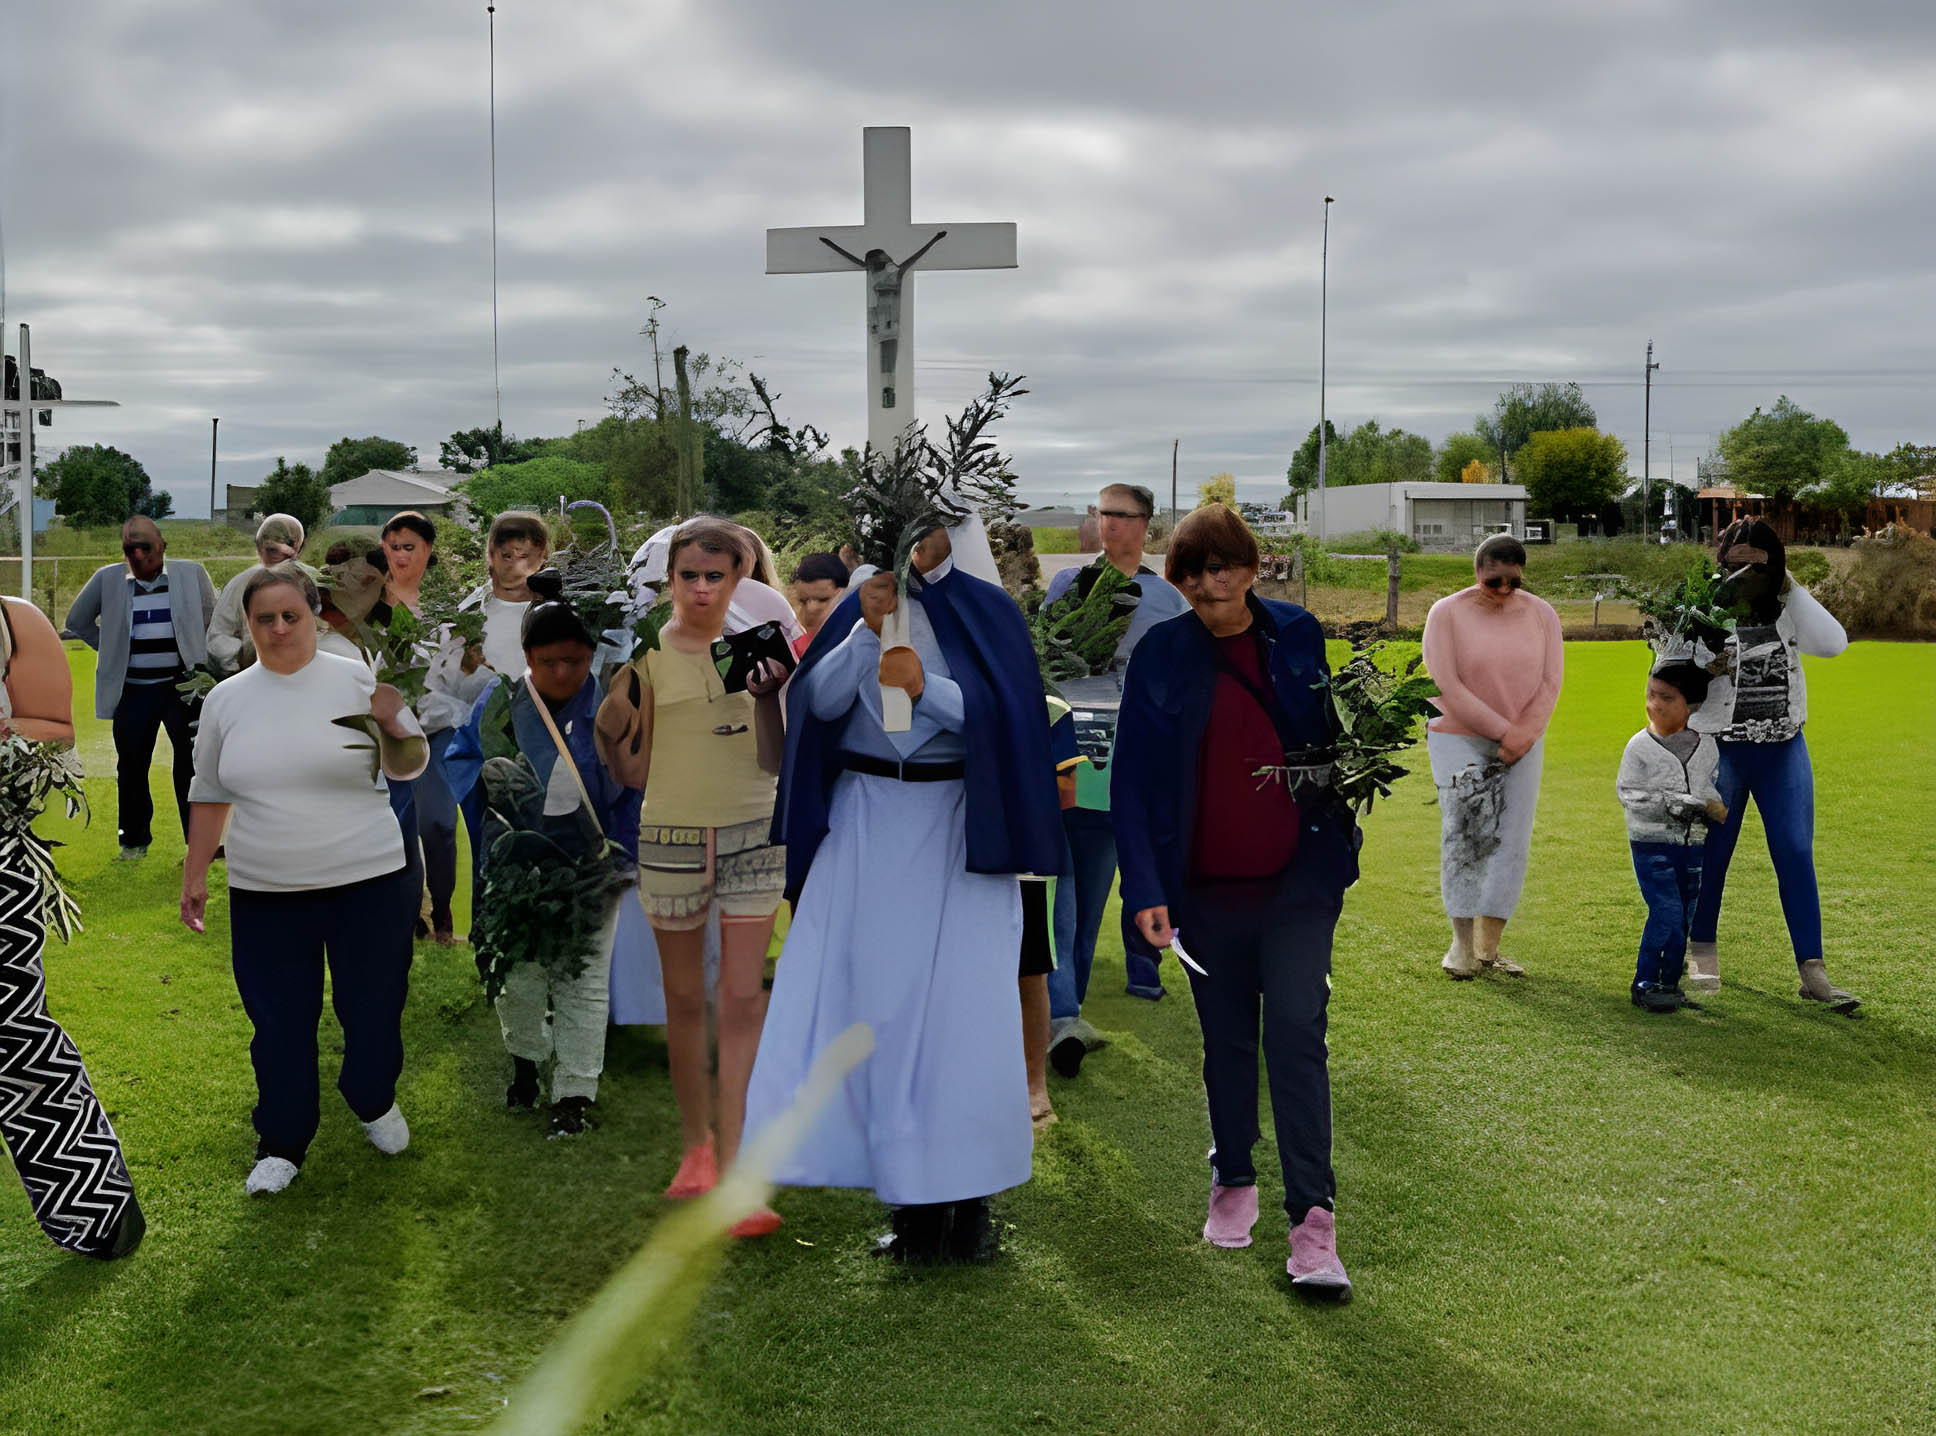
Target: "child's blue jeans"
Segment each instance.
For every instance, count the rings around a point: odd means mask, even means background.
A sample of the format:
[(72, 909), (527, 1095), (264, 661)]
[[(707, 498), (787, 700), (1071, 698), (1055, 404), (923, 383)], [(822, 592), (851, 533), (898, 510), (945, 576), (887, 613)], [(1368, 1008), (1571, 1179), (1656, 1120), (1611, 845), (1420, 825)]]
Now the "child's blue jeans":
[(1703, 846), (1663, 843), (1631, 842), (1632, 859), (1641, 893), (1649, 909), (1640, 943), (1635, 978), (1636, 987), (1672, 987), (1681, 980), (1688, 939), (1702, 885)]

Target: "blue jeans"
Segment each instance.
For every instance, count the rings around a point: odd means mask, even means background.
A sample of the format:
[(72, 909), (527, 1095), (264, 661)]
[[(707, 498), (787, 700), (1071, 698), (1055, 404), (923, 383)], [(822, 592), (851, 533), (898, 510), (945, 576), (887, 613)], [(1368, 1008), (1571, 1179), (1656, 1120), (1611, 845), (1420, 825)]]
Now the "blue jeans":
[(1690, 934), (1692, 941), (1715, 942), (1726, 875), (1740, 832), (1747, 799), (1752, 797), (1761, 816), (1777, 881), (1780, 901), (1797, 964), (1823, 956), (1818, 888), (1813, 861), (1814, 791), (1812, 768), (1802, 734), (1781, 743), (1720, 741), (1716, 787), (1730, 815), (1724, 825), (1710, 826), (1705, 844), (1702, 886)]
[[(1117, 855), (1113, 826), (1107, 811), (1071, 807), (1062, 813), (1068, 842), (1072, 880), (1059, 883), (1054, 918), (1058, 968), (1049, 977), (1052, 1021), (1077, 1016), (1086, 994), (1102, 920), (1116, 875)], [(1125, 914), (1122, 923), (1128, 993), (1152, 999), (1164, 996), (1156, 955), (1134, 928), (1133, 914)]]
[(433, 928), (449, 931), (453, 921), (451, 908), (456, 882), (456, 830), (458, 803), (445, 774), (444, 757), (456, 730), (448, 727), (429, 736), (430, 762), (424, 773), (415, 782), (415, 801), (425, 866), (426, 883), (431, 897)]
[(1665, 843), (1631, 842), (1632, 859), (1640, 890), (1649, 910), (1640, 942), (1635, 978), (1635, 987), (1673, 987), (1681, 981), (1689, 932), (1701, 890), (1704, 852), (1702, 846)]

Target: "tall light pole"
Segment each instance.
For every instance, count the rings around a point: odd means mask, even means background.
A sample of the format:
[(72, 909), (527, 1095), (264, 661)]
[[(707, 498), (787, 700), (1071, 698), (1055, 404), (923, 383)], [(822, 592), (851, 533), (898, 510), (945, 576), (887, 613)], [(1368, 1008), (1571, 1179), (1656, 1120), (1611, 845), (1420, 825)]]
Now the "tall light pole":
[(213, 522), (216, 510), (216, 480), (217, 438), (219, 426), (219, 417), (212, 417), (211, 424), (210, 510), (210, 518)]
[(1325, 492), (1327, 445), (1326, 422), (1326, 387), (1328, 348), (1328, 215), (1334, 197), (1327, 195), (1324, 199), (1323, 237), (1321, 251), (1321, 323), (1319, 448), (1317, 477), (1318, 511), (1317, 536), (1321, 541), (1327, 537)]
[(1650, 338), (1647, 345), (1646, 358), (1643, 371), (1644, 387), (1643, 432), (1643, 500), (1641, 508), (1640, 539), (1645, 542), (1647, 534), (1648, 510), (1651, 497), (1650, 444), (1651, 381), (1652, 373), (1660, 368), (1659, 363), (1653, 360), (1654, 343)]

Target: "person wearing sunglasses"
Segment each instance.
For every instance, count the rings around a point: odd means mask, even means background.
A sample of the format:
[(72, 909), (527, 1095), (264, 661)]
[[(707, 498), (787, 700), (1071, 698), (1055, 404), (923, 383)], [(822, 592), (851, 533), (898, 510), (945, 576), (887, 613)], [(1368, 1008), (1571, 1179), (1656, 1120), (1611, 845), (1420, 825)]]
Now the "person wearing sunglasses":
[(185, 841), (189, 826), (188, 791), (194, 774), (193, 733), (198, 710), (176, 688), (189, 671), (208, 665), (207, 630), (216, 601), (215, 587), (200, 563), (165, 559), (166, 543), (153, 519), (137, 515), (127, 520), (122, 531), (123, 563), (104, 566), (92, 575), (67, 613), (63, 636), (77, 638), (96, 651), (95, 717), (111, 721), (116, 754), (120, 860), (144, 858), (152, 840), (153, 803), (148, 776), (159, 731), (166, 727), (173, 752), (173, 783)]
[[(1089, 754), (1098, 780), (1082, 782), (1075, 805), (1063, 811), (1073, 880), (1057, 885), (1054, 919), (1056, 949), (1061, 959), (1049, 976), (1052, 1062), (1061, 1077), (1075, 1077), (1087, 1053), (1101, 1041), (1081, 1016), (1101, 925), (1117, 870), (1117, 843), (1111, 820), (1106, 773), (1109, 754), (1106, 748)], [(1087, 683), (1108, 683), (1119, 698), (1124, 674), (1137, 644), (1155, 624), (1189, 611), (1189, 603), (1177, 589), (1142, 563), (1154, 509), (1154, 496), (1148, 488), (1117, 482), (1101, 489), (1098, 512), (1102, 552), (1092, 565), (1062, 569), (1050, 580), (1044, 602), (1053, 605), (1073, 589), (1084, 598), (1105, 568), (1112, 566), (1132, 581), (1135, 609), (1108, 674)], [(1153, 1001), (1165, 996), (1155, 956), (1129, 922), (1123, 928), (1127, 993)]]
[(1433, 604), (1423, 634), (1424, 665), (1441, 692), (1434, 702), (1441, 714), (1427, 723), (1427, 748), (1442, 813), (1441, 891), (1454, 936), (1440, 966), (1453, 980), (1469, 980), (1485, 970), (1519, 977), (1524, 969), (1499, 954), (1500, 935), (1516, 908), (1525, 878), (1543, 759), (1543, 735), (1556, 705), (1563, 677), (1563, 643), (1559, 617), (1548, 603), (1523, 589), (1525, 550), (1518, 538), (1504, 532), (1487, 537), (1475, 550), (1475, 584)]

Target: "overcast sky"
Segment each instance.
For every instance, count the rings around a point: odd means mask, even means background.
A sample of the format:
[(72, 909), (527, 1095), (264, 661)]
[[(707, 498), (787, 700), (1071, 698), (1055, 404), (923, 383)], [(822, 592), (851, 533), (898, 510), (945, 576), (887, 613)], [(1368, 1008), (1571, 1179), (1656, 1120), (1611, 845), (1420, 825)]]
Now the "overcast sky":
[[(862, 125), (912, 125), (915, 220), (1017, 222), (1020, 269), (921, 276), (915, 330), (920, 413), (931, 420), (970, 397), (990, 367), (1027, 375), (1030, 391), (1002, 432), (1030, 498), (1072, 496), (1116, 478), (1167, 487), (1173, 438), (1184, 488), (1228, 469), (1246, 499), (1275, 500), (1292, 449), (1318, 417), (1321, 201), (1331, 193), (1328, 413), (1340, 429), (1373, 417), (1443, 440), (1514, 380), (1576, 380), (1640, 466), (1644, 345), (1655, 339), (1654, 472), (1688, 479), (1720, 430), (1782, 393), (1841, 422), (1865, 449), (1936, 434), (1936, 5), (1860, 0), (1361, 0), (1357, 3), (982, 0), (975, 6), (856, 0), (505, 0), (497, 6), (498, 259), (504, 425), (520, 435), (555, 434), (600, 417), (612, 367), (648, 372), (645, 296), (664, 297), (665, 342), (745, 360), (780, 392), (783, 415), (864, 437), (861, 278), (763, 274), (764, 227), (859, 222)], [(402, 437), (434, 463), (440, 437), (493, 419), (486, 13), (471, 0), (77, 0), (20, 7), (29, 73), (8, 65), (0, 110), (7, 350), (30, 321), (36, 359), (79, 397), (118, 398), (121, 411), (63, 413), (41, 443), (110, 442), (134, 453), (185, 514), (207, 512), (209, 416), (221, 416), (221, 481), (252, 482), (281, 455), (313, 462), (342, 434)]]

